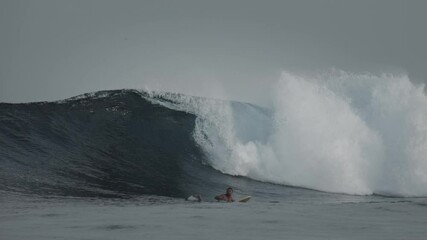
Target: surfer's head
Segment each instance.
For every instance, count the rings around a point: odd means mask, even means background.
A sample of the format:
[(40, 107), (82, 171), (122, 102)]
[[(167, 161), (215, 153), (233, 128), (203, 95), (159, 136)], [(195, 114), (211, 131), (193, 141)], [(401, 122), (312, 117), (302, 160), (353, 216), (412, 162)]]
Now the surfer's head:
[(234, 188), (228, 187), (226, 191), (226, 195), (230, 196), (230, 194), (231, 196), (234, 190), (232, 189)]

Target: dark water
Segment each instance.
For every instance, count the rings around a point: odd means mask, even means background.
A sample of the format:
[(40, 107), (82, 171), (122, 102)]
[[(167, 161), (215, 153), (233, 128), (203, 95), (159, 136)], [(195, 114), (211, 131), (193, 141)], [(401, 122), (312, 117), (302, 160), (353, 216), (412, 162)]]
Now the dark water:
[(247, 179), (225, 175), (215, 170), (205, 163), (205, 156), (192, 137), (196, 116), (185, 112), (175, 111), (147, 101), (141, 92), (127, 90), (104, 91), (65, 101), (18, 104), (0, 103), (0, 191), (27, 193), (45, 196), (52, 195), (86, 197), (132, 197), (144, 195), (153, 195), (175, 197), (184, 197), (194, 193), (210, 196), (222, 191), (228, 186), (234, 186), (237, 192), (242, 191), (254, 194), (264, 188), (284, 188), (280, 186), (264, 184)]
[[(141, 97), (138, 93), (130, 91), (113, 91), (109, 92), (99, 92), (90, 97), (62, 102), (18, 104), (0, 104), (0, 189), (5, 190), (41, 194), (80, 196), (120, 196), (146, 194), (173, 196), (183, 196), (183, 186), (189, 181), (189, 172), (184, 169), (189, 164), (202, 168), (203, 155), (195, 144), (191, 136), (195, 117), (186, 113), (174, 111), (150, 103)], [(108, 97), (98, 97), (107, 93)]]

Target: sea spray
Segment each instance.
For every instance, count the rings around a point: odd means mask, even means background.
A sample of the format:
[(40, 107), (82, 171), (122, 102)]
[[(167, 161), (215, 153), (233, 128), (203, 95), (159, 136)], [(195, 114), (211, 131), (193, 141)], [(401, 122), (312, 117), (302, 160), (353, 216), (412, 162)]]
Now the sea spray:
[(193, 136), (208, 156), (209, 162), (213, 167), (225, 173), (246, 176), (254, 179), (282, 184), (311, 188), (323, 191), (353, 194), (371, 194), (375, 193), (402, 196), (427, 196), (427, 108), (427, 99), (423, 91), (424, 86), (415, 86), (406, 75), (383, 74), (379, 76), (370, 74), (352, 74), (341, 71), (334, 71), (329, 73), (311, 77), (304, 77), (284, 72), (275, 87), (276, 91), (272, 96), (273, 108), (267, 111), (246, 104), (234, 104), (226, 101), (191, 97), (178, 94), (155, 93), (150, 96), (163, 99), (162, 103), (179, 110), (190, 112), (197, 116), (196, 125)]

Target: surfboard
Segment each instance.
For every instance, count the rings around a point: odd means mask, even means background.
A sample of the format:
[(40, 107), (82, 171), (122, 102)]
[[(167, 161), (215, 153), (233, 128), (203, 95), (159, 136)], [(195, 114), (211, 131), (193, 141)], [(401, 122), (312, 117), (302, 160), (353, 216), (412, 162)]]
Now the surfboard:
[(251, 198), (251, 196), (247, 196), (243, 198), (238, 201), (239, 202), (248, 202)]
[(191, 195), (185, 199), (188, 201), (195, 202), (202, 202), (202, 199), (200, 195)]

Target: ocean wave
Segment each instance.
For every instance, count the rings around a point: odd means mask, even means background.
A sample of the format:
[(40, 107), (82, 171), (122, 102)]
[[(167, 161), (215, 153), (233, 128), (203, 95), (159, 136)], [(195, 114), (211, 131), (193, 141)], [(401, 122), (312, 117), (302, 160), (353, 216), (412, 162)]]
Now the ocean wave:
[(328, 74), (306, 77), (284, 72), (276, 85), (270, 110), (251, 104), (165, 92), (130, 90), (103, 91), (86, 94), (56, 102), (20, 104), (0, 104), (0, 190), (34, 193), (87, 196), (125, 196), (135, 194), (149, 194), (181, 197), (194, 193), (213, 194), (239, 181), (229, 176), (242, 176), (260, 181), (313, 189), (327, 192), (363, 195), (377, 194), (399, 196), (427, 196), (427, 99), (421, 86), (414, 85), (406, 75), (390, 75), (352, 74), (340, 71), (335, 71)]

